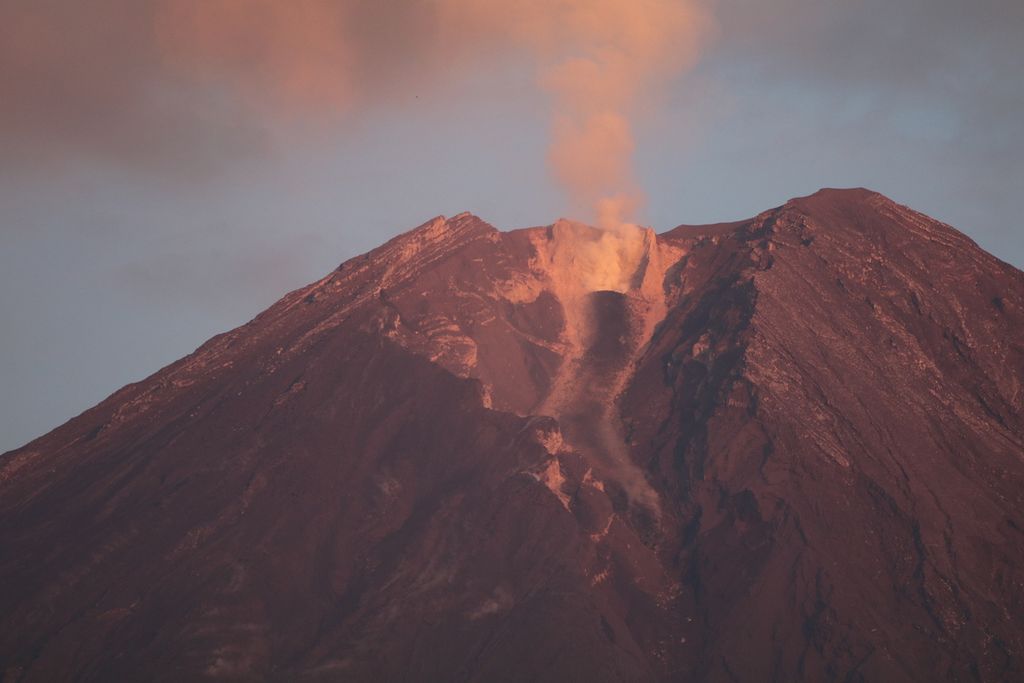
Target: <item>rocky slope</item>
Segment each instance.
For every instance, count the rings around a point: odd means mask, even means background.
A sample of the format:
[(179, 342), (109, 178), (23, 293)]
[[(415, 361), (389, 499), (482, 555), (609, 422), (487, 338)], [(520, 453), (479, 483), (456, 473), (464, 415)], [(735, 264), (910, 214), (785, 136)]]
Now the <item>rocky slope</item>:
[(630, 226), (608, 233), (567, 221), (503, 234), (470, 214), (433, 220), (282, 299), (260, 316), (0, 460), (0, 674), (3, 680), (586, 680), (591, 681), (1014, 680), (1024, 669), (1024, 274), (986, 254), (960, 233), (872, 192), (825, 190), (740, 223), (678, 228), (662, 235)]

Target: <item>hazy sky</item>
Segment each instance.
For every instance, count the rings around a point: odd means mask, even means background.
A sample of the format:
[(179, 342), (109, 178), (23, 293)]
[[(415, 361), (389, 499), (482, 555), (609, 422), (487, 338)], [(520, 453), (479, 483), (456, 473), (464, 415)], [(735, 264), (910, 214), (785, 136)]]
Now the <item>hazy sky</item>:
[(1003, 260), (1024, 267), (1024, 4), (1018, 0), (722, 0), (701, 4), (696, 0), (522, 0), (518, 3), (445, 0), (385, 3), (361, 0), (0, 0), (0, 452), (18, 446), (190, 351), (212, 335), (244, 322), (285, 293), (434, 215), (471, 210), (502, 229), (541, 224), (588, 210), (550, 159), (560, 110), (579, 117), (577, 93), (551, 86), (544, 70), (608, 37), (599, 23), (561, 24), (593, 7), (631, 28), (634, 44), (652, 48), (624, 68), (597, 80), (603, 94), (612, 82), (617, 94), (600, 103), (630, 120), (635, 161), (623, 177), (644, 200), (629, 216), (657, 228), (743, 218), (825, 186), (866, 186), (958, 227)]

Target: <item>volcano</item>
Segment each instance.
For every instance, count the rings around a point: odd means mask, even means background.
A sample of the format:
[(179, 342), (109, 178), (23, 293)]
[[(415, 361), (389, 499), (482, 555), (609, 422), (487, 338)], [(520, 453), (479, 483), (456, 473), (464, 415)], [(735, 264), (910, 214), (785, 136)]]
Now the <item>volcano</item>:
[(991, 681), (1024, 679), (1024, 276), (952, 228), (867, 190), (823, 190), (739, 223), (678, 227), (662, 234), (631, 226), (605, 232), (571, 221), (503, 233), (471, 214), (436, 218), (288, 295), (255, 318), (20, 449), (0, 456), (0, 675), (3, 681), (258, 680), (303, 681)]

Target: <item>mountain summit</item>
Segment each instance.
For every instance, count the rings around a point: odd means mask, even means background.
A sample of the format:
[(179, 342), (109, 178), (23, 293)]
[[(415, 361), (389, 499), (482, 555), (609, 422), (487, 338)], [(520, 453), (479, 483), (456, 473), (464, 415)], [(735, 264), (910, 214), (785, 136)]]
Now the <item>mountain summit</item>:
[(984, 252), (958, 231), (867, 190), (823, 190), (741, 222), (655, 232), (632, 226), (606, 232), (571, 221), (502, 233), (471, 214), (434, 219), (290, 294), (259, 316), (0, 460), (0, 680), (7, 681), (93, 680), (854, 681), (1013, 680), (1024, 675), (1024, 274)]

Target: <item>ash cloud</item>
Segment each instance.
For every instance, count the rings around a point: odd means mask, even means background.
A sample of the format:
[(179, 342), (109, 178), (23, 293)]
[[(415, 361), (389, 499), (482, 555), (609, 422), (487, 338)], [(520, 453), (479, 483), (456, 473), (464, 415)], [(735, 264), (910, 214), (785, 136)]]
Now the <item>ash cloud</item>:
[[(908, 0), (900, 3), (866, 0), (824, 4), (815, 0), (520, 0), (514, 3), (479, 0), (430, 0), (396, 3), (363, 0), (0, 0), (0, 147), (0, 176), (99, 160), (186, 178), (261, 160), (278, 145), (282, 121), (289, 131), (303, 129), (300, 142), (317, 141), (379, 111), (396, 112), (410, 105), (413, 92), (446, 108), (445, 89), (466, 73), (488, 73), (505, 60), (529, 65), (550, 101), (551, 141), (547, 162), (552, 176), (567, 190), (570, 212), (609, 226), (634, 217), (644, 197), (632, 165), (638, 133), (661, 96), (678, 88), (678, 78), (701, 58), (712, 78), (739, 92), (738, 100), (754, 117), (760, 89), (798, 89), (793, 105), (807, 108), (807, 92), (831, 130), (858, 116), (851, 138), (882, 126), (904, 130), (911, 141), (937, 130), (948, 138), (921, 163), (986, 167), (965, 200), (1010, 202), (1015, 193), (1001, 177), (1019, 177), (1024, 135), (1019, 119), (1024, 107), (1024, 4), (1008, 0)], [(485, 96), (502, 97), (507, 84), (498, 77), (484, 83)], [(785, 120), (785, 112), (765, 111), (764, 116)]]
[(618, 224), (638, 205), (641, 196), (632, 172), (633, 119), (673, 75), (692, 64), (711, 26), (706, 13), (692, 0), (526, 0), (516, 3), (444, 0), (410, 3), (384, 3), (365, 0), (102, 0), (86, 3), (65, 0), (8, 1), (0, 5), (0, 95), (7, 104), (0, 112), (0, 137), (20, 166), (76, 155), (192, 171), (265, 151), (267, 122), (289, 120), (319, 130), (336, 128), (367, 108), (402, 105), (411, 85), (441, 87), (463, 71), (483, 68), (509, 56), (534, 63), (538, 84), (551, 94), (553, 114), (550, 166), (577, 208), (599, 216), (604, 224)]

